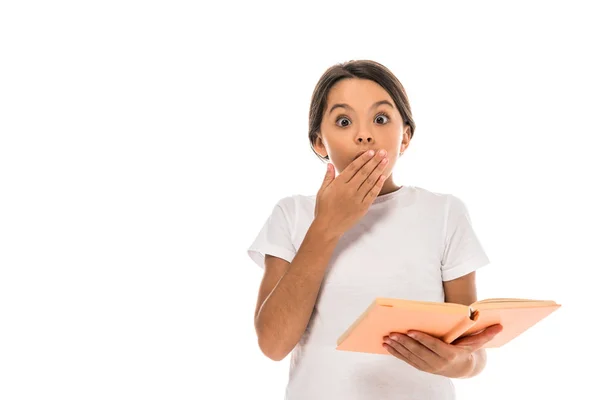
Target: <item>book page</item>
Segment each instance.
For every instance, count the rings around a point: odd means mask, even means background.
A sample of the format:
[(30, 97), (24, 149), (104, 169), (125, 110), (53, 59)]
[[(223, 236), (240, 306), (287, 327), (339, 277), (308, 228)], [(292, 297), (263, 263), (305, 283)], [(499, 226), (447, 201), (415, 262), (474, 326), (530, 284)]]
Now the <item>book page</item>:
[(509, 308), (532, 307), (543, 307), (555, 305), (557, 304), (554, 301), (548, 300), (536, 300), (513, 298), (492, 298), (475, 302), (471, 305), (475, 309)]
[(421, 301), (390, 298), (383, 298), (376, 298), (375, 303), (382, 306), (398, 307), (416, 310), (428, 311), (433, 310), (441, 310), (446, 313), (456, 313), (470, 315), (470, 307), (462, 304), (437, 302)]

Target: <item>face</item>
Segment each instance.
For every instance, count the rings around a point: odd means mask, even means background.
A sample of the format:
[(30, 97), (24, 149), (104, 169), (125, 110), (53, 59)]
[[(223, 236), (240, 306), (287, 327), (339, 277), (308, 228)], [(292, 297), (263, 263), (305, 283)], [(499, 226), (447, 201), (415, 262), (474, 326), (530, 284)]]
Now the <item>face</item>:
[(404, 152), (409, 143), (409, 126), (403, 124), (402, 118), (392, 99), (385, 89), (371, 80), (352, 78), (348, 78), (337, 82), (331, 89), (327, 97), (327, 102), (320, 128), (320, 134), (314, 146), (315, 150), (322, 156), (328, 156), (338, 172), (343, 170), (364, 151), (372, 149), (376, 150), (385, 149), (389, 160), (385, 170), (386, 179), (390, 176), (400, 152)]

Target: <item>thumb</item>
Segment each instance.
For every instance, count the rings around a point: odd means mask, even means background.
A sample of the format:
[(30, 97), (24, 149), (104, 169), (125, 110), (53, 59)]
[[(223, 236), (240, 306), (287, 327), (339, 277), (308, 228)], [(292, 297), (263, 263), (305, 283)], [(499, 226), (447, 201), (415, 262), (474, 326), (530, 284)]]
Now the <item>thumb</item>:
[(490, 326), (479, 332), (462, 338), (452, 343), (453, 344), (461, 347), (465, 347), (470, 349), (470, 351), (474, 351), (479, 349), (489, 342), (499, 333), (504, 329), (499, 323), (494, 325)]
[(323, 182), (322, 187), (327, 187), (333, 180), (335, 176), (334, 166), (330, 163), (328, 163), (326, 173)]

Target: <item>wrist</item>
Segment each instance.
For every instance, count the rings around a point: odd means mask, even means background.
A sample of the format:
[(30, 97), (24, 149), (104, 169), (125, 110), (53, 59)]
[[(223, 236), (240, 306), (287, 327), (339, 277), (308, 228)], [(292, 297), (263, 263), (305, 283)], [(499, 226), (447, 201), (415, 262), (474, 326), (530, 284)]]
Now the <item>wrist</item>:
[(460, 366), (458, 371), (457, 378), (467, 378), (471, 377), (476, 365), (476, 358), (475, 358), (473, 353), (469, 353), (465, 360), (462, 362)]
[(317, 217), (314, 219), (309, 228), (309, 232), (319, 237), (326, 242), (333, 243), (337, 242), (341, 238), (341, 234), (336, 232), (331, 228), (327, 222)]
[(476, 362), (475, 358), (471, 352), (465, 357), (458, 360), (447, 369), (443, 375), (449, 378), (468, 378), (472, 376), (472, 372), (474, 371)]

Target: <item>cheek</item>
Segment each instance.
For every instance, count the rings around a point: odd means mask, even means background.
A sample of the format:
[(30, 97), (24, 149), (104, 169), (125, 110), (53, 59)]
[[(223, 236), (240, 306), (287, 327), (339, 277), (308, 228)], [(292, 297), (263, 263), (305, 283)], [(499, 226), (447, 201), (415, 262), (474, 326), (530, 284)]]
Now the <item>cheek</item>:
[(386, 166), (385, 170), (388, 177), (391, 173), (395, 166), (397, 161), (397, 157), (392, 157), (394, 158), (389, 159), (388, 163)]
[(330, 153), (329, 158), (330, 156), (329, 162), (333, 164), (336, 170), (336, 175), (342, 172), (347, 166), (344, 159), (343, 161), (339, 156), (335, 157), (332, 157)]

